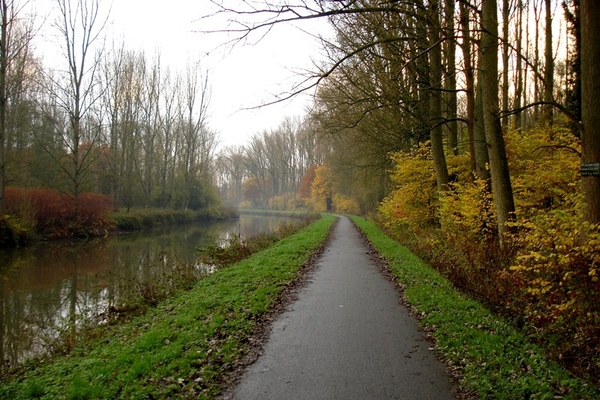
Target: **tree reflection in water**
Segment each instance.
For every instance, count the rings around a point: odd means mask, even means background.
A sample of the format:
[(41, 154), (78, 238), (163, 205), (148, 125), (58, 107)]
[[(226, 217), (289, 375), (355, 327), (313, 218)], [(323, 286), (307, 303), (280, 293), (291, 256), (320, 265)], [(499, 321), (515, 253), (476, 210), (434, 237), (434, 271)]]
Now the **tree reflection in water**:
[(232, 232), (245, 235), (276, 231), (281, 224), (290, 220), (285, 218), (273, 217), (241, 216), (239, 220), (226, 222), (188, 225), (88, 240), (56, 241), (43, 243), (27, 248), (0, 250), (0, 357), (3, 367), (18, 365), (31, 358), (55, 350), (61, 350), (57, 346), (69, 347), (76, 336), (78, 327), (83, 321), (90, 320), (105, 313), (108, 308), (117, 304), (124, 295), (129, 282), (134, 283), (152, 282), (174, 264), (168, 254), (172, 254), (186, 262), (194, 262), (197, 248), (211, 241), (224, 237)]

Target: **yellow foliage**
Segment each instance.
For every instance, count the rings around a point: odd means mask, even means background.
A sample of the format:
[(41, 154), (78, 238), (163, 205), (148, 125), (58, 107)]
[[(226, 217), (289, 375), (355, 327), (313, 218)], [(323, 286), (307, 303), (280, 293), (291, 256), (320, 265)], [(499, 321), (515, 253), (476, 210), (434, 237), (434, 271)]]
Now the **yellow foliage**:
[(360, 214), (360, 208), (356, 200), (352, 198), (337, 194), (333, 196), (333, 208), (337, 213), (350, 214), (356, 214), (354, 215)]
[(322, 165), (317, 167), (315, 171), (315, 177), (311, 186), (311, 198), (318, 199), (324, 199), (333, 194), (334, 182), (333, 173), (328, 165)]
[(440, 198), (440, 207), (439, 214), (441, 224), (447, 237), (456, 242), (463, 243), (469, 241), (473, 243), (479, 243), (495, 237), (497, 229), (495, 211), (492, 194), (486, 181), (478, 179), (474, 182), (460, 182), (452, 185), (452, 190), (442, 194)]
[[(444, 224), (443, 219), (450, 219), (463, 218), (452, 212), (445, 217), (441, 214), (439, 194), (437, 188), (433, 163), (430, 154), (429, 142), (416, 147), (411, 153), (398, 153), (393, 156), (394, 168), (389, 174), (394, 188), (388, 196), (381, 203), (379, 209), (380, 217), (385, 227), (392, 232), (397, 232), (408, 227), (413, 231), (417, 231), (422, 228), (436, 226), (440, 223)], [(470, 182), (469, 161), (468, 155), (452, 156), (447, 157), (448, 172), (456, 182)], [(457, 200), (452, 193), (448, 192), (448, 196)], [(472, 207), (475, 213), (481, 212)], [(450, 198), (444, 201), (451, 202)]]
[[(438, 193), (428, 147), (424, 145), (410, 152), (393, 155), (395, 165), (390, 174), (393, 189), (379, 206), (380, 222), (393, 234), (400, 236), (406, 231), (418, 233), (413, 247), (424, 250), (420, 254), (442, 270), (458, 285), (488, 301), (517, 321), (522, 321), (541, 337), (548, 335), (555, 338), (556, 352), (600, 352), (597, 327), (600, 323), (600, 225), (590, 226), (581, 222), (582, 198), (580, 194), (580, 142), (572, 133), (556, 124), (553, 128), (543, 127), (522, 133), (506, 132), (505, 138), (518, 221), (510, 224), (510, 234), (498, 245), (495, 211), (489, 182), (471, 179), (467, 156), (447, 156), (449, 172), (457, 178), (446, 192)], [(434, 244), (427, 244), (430, 236), (442, 239)]]
[(507, 149), (509, 155), (513, 188), (518, 217), (529, 215), (537, 209), (558, 209), (564, 206), (566, 199), (579, 191), (579, 172), (581, 160), (579, 154), (581, 147), (578, 139), (568, 130), (564, 128), (554, 127), (551, 134), (548, 128), (540, 128), (521, 134), (510, 132), (506, 135)]
[(390, 193), (382, 202), (379, 208), (381, 220), (386, 228), (392, 232), (397, 232), (408, 226), (413, 230), (417, 230), (422, 227), (430, 226), (436, 224), (437, 190), (433, 164), (427, 144), (423, 144), (409, 153), (400, 152), (392, 156), (395, 165), (390, 174), (393, 189)]

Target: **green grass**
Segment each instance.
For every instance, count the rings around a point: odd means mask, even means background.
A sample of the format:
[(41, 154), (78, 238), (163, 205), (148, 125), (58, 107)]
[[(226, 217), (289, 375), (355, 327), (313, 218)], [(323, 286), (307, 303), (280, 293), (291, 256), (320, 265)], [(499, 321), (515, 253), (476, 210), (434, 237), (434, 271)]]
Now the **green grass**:
[(434, 339), (437, 348), (446, 360), (462, 375), (461, 384), (464, 390), (482, 399), (585, 399), (600, 398), (600, 393), (591, 385), (575, 377), (554, 362), (548, 360), (541, 349), (527, 341), (526, 337), (514, 329), (502, 319), (493, 315), (479, 303), (461, 294), (440, 274), (406, 249), (380, 231), (374, 224), (358, 217), (353, 217), (354, 221), (388, 263), (391, 270), (403, 287), (406, 298), (413, 308), (421, 323)]
[(297, 233), (282, 240), (270, 248), (201, 280), (193, 289), (166, 300), (141, 317), (134, 318), (129, 322), (109, 328), (102, 336), (75, 349), (68, 355), (51, 359), (34, 367), (31, 363), (0, 382), (0, 398), (13, 399), (45, 398), (50, 399), (85, 399), (108, 398), (114, 399), (153, 398), (211, 398), (218, 394), (222, 377), (235, 368), (249, 348), (248, 339), (253, 333), (258, 323), (285, 288), (287, 283), (296, 277), (300, 268), (325, 239), (335, 217), (327, 216)]

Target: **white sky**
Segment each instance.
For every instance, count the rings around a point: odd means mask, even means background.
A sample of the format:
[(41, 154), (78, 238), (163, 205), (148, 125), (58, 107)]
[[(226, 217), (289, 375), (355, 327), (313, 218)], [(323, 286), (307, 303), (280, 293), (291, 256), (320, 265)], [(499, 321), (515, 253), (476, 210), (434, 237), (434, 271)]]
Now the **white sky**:
[[(288, 91), (303, 78), (296, 73), (301, 70), (312, 69), (312, 59), (319, 60), (319, 47), (315, 38), (293, 26), (278, 26), (256, 44), (237, 45), (232, 49), (216, 48), (229, 39), (225, 34), (201, 34), (200, 30), (224, 28), (223, 22), (216, 19), (198, 20), (202, 15), (208, 14), (209, 0), (113, 0), (110, 19), (112, 31), (123, 38), (127, 48), (144, 50), (150, 59), (159, 50), (163, 61), (173, 68), (184, 68), (189, 61), (201, 60), (201, 65), (209, 71), (209, 80), (212, 90), (209, 124), (211, 128), (219, 132), (222, 145), (243, 144), (251, 134), (275, 127), (287, 116), (303, 115), (306, 107), (309, 103), (309, 95), (301, 95), (293, 100), (255, 110), (244, 109), (271, 102), (278, 96)], [(316, 21), (309, 27), (301, 24), (302, 29), (308, 29), (313, 33), (326, 27), (326, 21)], [(54, 4), (53, 0), (35, 0), (39, 15), (43, 7), (41, 3)], [(46, 25), (42, 31), (50, 31)], [(53, 20), (47, 20), (47, 25)]]

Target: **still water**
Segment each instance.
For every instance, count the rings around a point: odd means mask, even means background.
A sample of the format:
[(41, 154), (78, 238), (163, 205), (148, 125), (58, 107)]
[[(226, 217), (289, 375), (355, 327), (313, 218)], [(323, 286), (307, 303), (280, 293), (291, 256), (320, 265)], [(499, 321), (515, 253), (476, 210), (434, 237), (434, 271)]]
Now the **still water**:
[(186, 225), (111, 236), (89, 240), (65, 240), (40, 243), (28, 248), (0, 250), (0, 362), (5, 366), (17, 365), (34, 356), (46, 352), (48, 344), (76, 318), (91, 317), (103, 313), (108, 307), (118, 301), (124, 282), (150, 281), (158, 269), (169, 267), (164, 254), (172, 254), (187, 262), (193, 262), (197, 257), (197, 247), (225, 238), (232, 233), (247, 235), (276, 231), (282, 223), (291, 222), (288, 218), (241, 215), (239, 220)]

